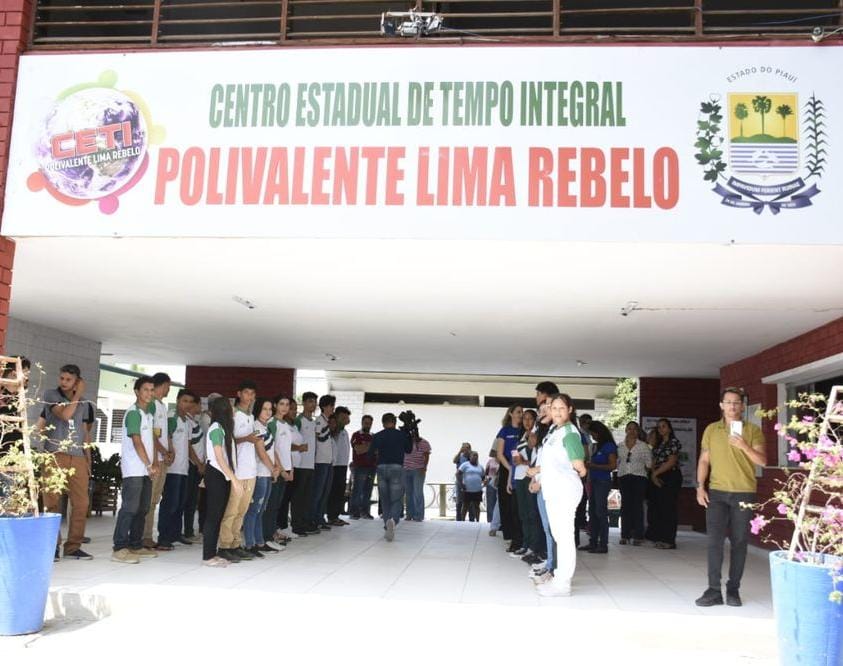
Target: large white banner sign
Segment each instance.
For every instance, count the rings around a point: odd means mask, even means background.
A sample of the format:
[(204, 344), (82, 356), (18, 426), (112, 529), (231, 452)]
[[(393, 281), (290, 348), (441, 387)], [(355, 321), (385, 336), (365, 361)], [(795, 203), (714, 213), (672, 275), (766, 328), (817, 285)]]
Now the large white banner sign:
[(843, 102), (843, 48), (809, 47), (484, 47), (312, 49), (27, 55), (21, 58), (2, 233), (12, 236), (50, 235), (421, 238), (542, 238), (563, 240), (790, 243), (841, 243)]

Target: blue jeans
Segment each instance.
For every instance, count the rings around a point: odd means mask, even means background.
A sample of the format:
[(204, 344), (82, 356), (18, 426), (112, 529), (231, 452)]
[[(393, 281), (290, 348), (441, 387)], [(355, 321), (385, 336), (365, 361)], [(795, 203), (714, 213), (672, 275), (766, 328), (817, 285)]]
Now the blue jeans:
[(251, 501), (243, 521), (244, 544), (247, 549), (259, 545), (265, 545), (265, 540), (263, 530), (263, 514), (266, 508), (271, 490), (272, 481), (271, 477), (257, 477)]
[(129, 477), (122, 480), (121, 494), (122, 496), (121, 507), (118, 513), (113, 538), (113, 547), (115, 551), (127, 548), (136, 549), (141, 549), (146, 514), (150, 505), (152, 493), (152, 479), (146, 475), (142, 477)]
[(316, 463), (314, 468), (313, 479), (311, 504), (310, 521), (311, 525), (317, 525), (326, 524), (325, 515), (327, 507), (327, 502), (332, 480), (333, 465), (326, 463)]
[(591, 493), (589, 499), (590, 546), (603, 548), (608, 546), (609, 523), (608, 516), (608, 496), (611, 489), (611, 479), (597, 479), (591, 478)]
[(358, 517), (365, 515), (371, 515), (371, 498), (376, 472), (376, 468), (353, 468), (353, 486), (351, 506), (351, 515)]
[(485, 493), (487, 517), (487, 522), (493, 523), (493, 519), (497, 502), (497, 490), (490, 482), (486, 486)]
[(424, 489), (425, 471), (420, 469), (410, 470), (404, 469), (404, 491), (406, 496), (407, 512), (407, 517), (415, 521), (423, 521), (425, 513), (424, 500)]
[(496, 501), (494, 508), (490, 525), (490, 530), (498, 530), (501, 528), (500, 517), (500, 503)]
[(541, 521), (546, 538), (547, 556), (545, 567), (548, 571), (553, 571), (555, 567), (555, 542), (551, 534), (547, 514), (544, 498), (541, 490), (537, 496), (537, 503)]
[(187, 493), (187, 476), (178, 474), (167, 474), (164, 485), (161, 502), (159, 506), (158, 529), (158, 542), (164, 545), (171, 545), (181, 538), (182, 517)]
[(377, 471), (378, 479), (378, 489), (383, 516), (384, 524), (390, 519), (394, 520), (395, 524), (399, 524), (403, 497), (403, 465), (397, 464), (378, 465)]

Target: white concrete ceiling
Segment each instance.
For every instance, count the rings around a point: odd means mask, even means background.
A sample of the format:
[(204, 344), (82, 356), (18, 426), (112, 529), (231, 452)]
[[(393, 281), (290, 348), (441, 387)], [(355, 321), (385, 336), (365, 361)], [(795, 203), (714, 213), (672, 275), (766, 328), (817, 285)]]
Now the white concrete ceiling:
[[(758, 246), (470, 241), (409, 241), (26, 238), (18, 240), (12, 291), (11, 315), (102, 341), (114, 361), (178, 364), (256, 365), (373, 371), (570, 376), (716, 376), (720, 367), (843, 315), (839, 283), (843, 246)], [(631, 300), (642, 308), (623, 318), (619, 311)], [(252, 311), (232, 300), (235, 295), (256, 303)]]

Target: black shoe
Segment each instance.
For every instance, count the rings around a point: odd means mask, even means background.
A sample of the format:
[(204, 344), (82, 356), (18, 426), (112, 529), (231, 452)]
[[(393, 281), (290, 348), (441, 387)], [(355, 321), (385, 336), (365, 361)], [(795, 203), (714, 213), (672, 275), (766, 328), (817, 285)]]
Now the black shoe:
[(526, 555), (521, 558), (523, 562), (524, 562), (531, 566), (538, 563), (544, 561), (539, 556), (533, 553), (533, 554)]
[(58, 546), (57, 546), (55, 550), (54, 557), (54, 562), (59, 562), (60, 560), (60, 550)]
[(265, 555), (261, 552), (257, 546), (253, 546), (252, 548), (247, 549), (253, 556), (259, 559), (261, 559), (265, 558)]
[(365, 514), (360, 517), (363, 519), (368, 520), (372, 520), (375, 518), (370, 514)]
[(264, 546), (256, 546), (256, 549), (262, 553), (277, 553), (282, 551), (280, 551), (270, 547), (266, 544), (262, 545)]
[(733, 591), (729, 591), (727, 588), (726, 597), (726, 604), (729, 606), (738, 607), (742, 606), (742, 601), (739, 594), (737, 590)]
[(595, 551), (595, 547), (590, 544), (586, 544), (588, 545), (579, 546), (576, 550), (582, 551), (593, 552)]
[(331, 530), (331, 526), (325, 523), (323, 523), (318, 525), (318, 527), (320, 530), (329, 531)]
[(87, 553), (81, 549), (78, 549), (70, 553), (65, 552), (64, 559), (88, 560), (92, 560), (93, 556)]
[(294, 534), (298, 537), (307, 537), (308, 535), (309, 534), (305, 531), (294, 531)]
[(83, 536), (81, 540), (82, 543), (84, 544), (88, 544), (91, 542), (91, 538), (86, 536)]
[(193, 545), (193, 542), (187, 539), (186, 537), (181, 536), (177, 538), (175, 542), (179, 544), (186, 545)]
[(237, 556), (233, 550), (227, 549), (219, 549), (217, 555), (222, 558), (232, 563), (237, 563), (241, 562), (241, 558)]
[(355, 520), (359, 520), (361, 517), (358, 515), (352, 515), (351, 514), (350, 519)]
[(595, 547), (595, 548), (588, 551), (588, 552), (598, 554), (607, 554), (608, 552), (608, 548), (604, 546), (605, 547)]
[(516, 545), (510, 545), (506, 550), (507, 553), (513, 553), (517, 551), (520, 547)]
[(721, 591), (709, 588), (703, 593), (703, 595), (695, 601), (695, 605), (702, 607), (709, 607), (723, 604), (723, 599)]
[(237, 547), (239, 548), (232, 549), (233, 553), (242, 560), (252, 560), (256, 557), (249, 551), (241, 547)]

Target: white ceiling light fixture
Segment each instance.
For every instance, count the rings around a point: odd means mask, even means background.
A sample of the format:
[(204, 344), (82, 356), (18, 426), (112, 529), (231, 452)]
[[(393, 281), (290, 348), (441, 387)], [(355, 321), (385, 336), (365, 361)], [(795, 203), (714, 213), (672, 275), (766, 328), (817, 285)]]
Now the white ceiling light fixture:
[(576, 362), (577, 367), (582, 367), (588, 364), (586, 363), (588, 362), (581, 360), (577, 359)]
[(251, 301), (240, 296), (234, 295), (232, 298), (233, 301), (245, 307), (250, 310), (254, 310), (257, 306)]
[(622, 307), (620, 312), (621, 316), (626, 317), (635, 310), (639, 309), (638, 305), (639, 305), (637, 301), (630, 301), (623, 307)]

